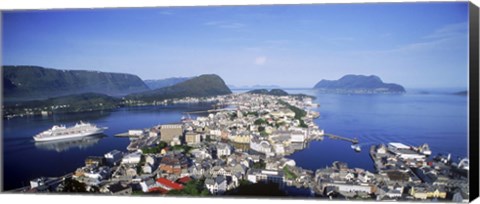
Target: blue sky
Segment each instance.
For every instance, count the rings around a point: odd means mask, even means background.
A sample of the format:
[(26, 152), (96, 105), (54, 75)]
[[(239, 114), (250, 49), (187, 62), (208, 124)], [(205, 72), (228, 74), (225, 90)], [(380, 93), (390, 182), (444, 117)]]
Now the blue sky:
[(291, 5), (285, 6), (177, 7), (114, 9), (49, 10), (37, 11), (7, 11), (3, 13), (2, 60), (4, 65), (34, 65), (62, 69), (94, 70), (135, 74), (144, 79), (157, 79), (213, 73), (220, 75), (227, 83), (238, 86), (247, 85), (279, 85), (285, 87), (313, 87), (320, 79), (337, 79), (346, 74), (379, 75), (385, 82), (398, 83), (408, 88), (466, 87), (468, 78), (468, 4), (464, 2), (449, 3), (399, 3)]

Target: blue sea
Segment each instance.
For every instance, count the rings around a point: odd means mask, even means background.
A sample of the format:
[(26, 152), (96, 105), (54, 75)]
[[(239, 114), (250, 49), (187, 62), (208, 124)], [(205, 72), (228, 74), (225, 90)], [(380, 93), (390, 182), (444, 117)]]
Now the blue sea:
[[(343, 161), (348, 163), (349, 167), (358, 167), (373, 171), (373, 164), (368, 154), (369, 145), (392, 142), (400, 142), (411, 145), (430, 144), (433, 154), (442, 153), (451, 153), (456, 157), (467, 157), (467, 96), (463, 96), (444, 94), (422, 94), (414, 92), (401, 95), (348, 95), (318, 94), (311, 90), (297, 90), (286, 90), (291, 93), (303, 93), (317, 96), (316, 102), (321, 106), (315, 109), (322, 115), (314, 122), (328, 133), (359, 139), (362, 150), (359, 154), (352, 150), (349, 143), (344, 141), (327, 139), (311, 142), (306, 149), (294, 153), (288, 157), (296, 160), (297, 166), (313, 170), (331, 165), (333, 161)], [(44, 117), (40, 116), (14, 118), (7, 120), (3, 120), (4, 189), (7, 190), (29, 185), (29, 180), (42, 176), (58, 176), (75, 171), (76, 168), (82, 166), (87, 156), (100, 156), (114, 149), (125, 151), (130, 140), (123, 138), (114, 137), (114, 135), (133, 129), (147, 128), (158, 124), (173, 123), (179, 122), (184, 112), (210, 109), (212, 104), (151, 106), (127, 108), (110, 111), (52, 115)], [(57, 124), (71, 125), (81, 120), (90, 122), (110, 128), (105, 133), (104, 137), (97, 137), (78, 142), (38, 145), (33, 141), (32, 136)]]

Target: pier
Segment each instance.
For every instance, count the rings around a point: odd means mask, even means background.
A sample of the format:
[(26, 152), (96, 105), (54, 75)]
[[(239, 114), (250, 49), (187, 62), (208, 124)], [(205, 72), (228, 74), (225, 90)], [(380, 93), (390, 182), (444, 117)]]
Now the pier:
[(325, 133), (324, 136), (326, 136), (330, 138), (331, 139), (337, 139), (346, 141), (350, 142), (354, 144), (358, 144), (359, 142), (357, 138), (349, 138), (336, 135), (327, 133)]
[(208, 110), (196, 111), (184, 112), (184, 114), (189, 114), (204, 113), (211, 113), (216, 112), (227, 111), (238, 110), (235, 108), (225, 108), (223, 109), (212, 109)]

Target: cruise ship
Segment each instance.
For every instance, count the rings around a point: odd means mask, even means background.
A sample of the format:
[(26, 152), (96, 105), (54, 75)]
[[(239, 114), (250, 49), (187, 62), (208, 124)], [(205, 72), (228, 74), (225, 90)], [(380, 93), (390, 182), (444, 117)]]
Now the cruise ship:
[(50, 129), (42, 132), (38, 134), (33, 137), (36, 142), (48, 141), (68, 139), (75, 138), (83, 137), (96, 134), (102, 133), (108, 127), (98, 127), (93, 124), (80, 121), (80, 122), (71, 127), (66, 127), (63, 125), (58, 126), (56, 125)]

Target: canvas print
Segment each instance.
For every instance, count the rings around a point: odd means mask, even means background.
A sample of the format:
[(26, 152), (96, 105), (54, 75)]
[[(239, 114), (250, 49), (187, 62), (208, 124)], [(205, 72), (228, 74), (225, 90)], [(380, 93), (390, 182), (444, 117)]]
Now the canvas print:
[(178, 7), (2, 11), (2, 116), (3, 191), (13, 193), (155, 196), (297, 198), (302, 199), (432, 202), (469, 202), (468, 110), (468, 24), (468, 2), (442, 3), (393, 3)]

